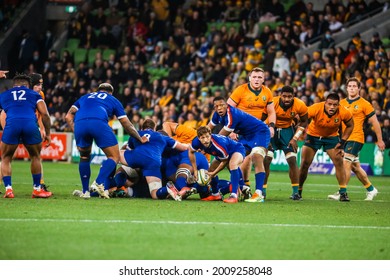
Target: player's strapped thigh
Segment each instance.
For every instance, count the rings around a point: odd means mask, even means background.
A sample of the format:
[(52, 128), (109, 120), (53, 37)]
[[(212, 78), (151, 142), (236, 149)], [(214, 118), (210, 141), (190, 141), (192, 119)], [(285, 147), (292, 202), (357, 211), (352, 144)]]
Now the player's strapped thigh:
[(254, 147), (251, 152), (250, 155), (258, 154), (262, 156), (264, 159), (266, 155), (267, 155), (266, 150), (264, 147), (263, 147)]
[(269, 145), (267, 149), (267, 157), (273, 158), (274, 157), (274, 153), (275, 149), (274, 149), (272, 144), (272, 140), (271, 138), (271, 143)]
[(184, 175), (187, 179), (191, 177), (192, 176), (191, 171), (187, 168), (178, 168), (176, 172), (176, 178), (177, 178), (181, 175), (183, 176)]
[(290, 152), (284, 152), (285, 154), (285, 159), (288, 160), (290, 158), (296, 157), (295, 158), (297, 157), (297, 153), (293, 151), (288, 151)]
[(152, 193), (152, 191), (160, 189), (162, 186), (162, 182), (160, 181), (155, 181), (153, 182), (149, 182), (148, 184), (150, 193), (151, 191)]
[(137, 171), (133, 168), (128, 166), (122, 165), (121, 166), (121, 167), (125, 173), (128, 178), (133, 178), (131, 179), (137, 180), (139, 179), (139, 175)]
[(328, 137), (317, 137), (309, 135), (307, 135), (305, 141), (304, 145), (309, 147), (315, 150), (319, 150), (319, 149), (323, 148), (324, 151), (335, 148), (335, 147), (339, 142), (339, 138), (338, 136)]
[(22, 143), (24, 144), (31, 145), (39, 144), (43, 141), (36, 121), (32, 120), (16, 121), (9, 120), (6, 124), (2, 136), (2, 140), (5, 144), (14, 145)]

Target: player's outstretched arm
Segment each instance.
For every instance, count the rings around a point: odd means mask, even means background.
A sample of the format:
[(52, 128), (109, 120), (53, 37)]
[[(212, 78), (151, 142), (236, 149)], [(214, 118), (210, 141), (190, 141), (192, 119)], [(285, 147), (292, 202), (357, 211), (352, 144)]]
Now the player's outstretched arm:
[(173, 137), (171, 136), (175, 135), (175, 133), (176, 129), (179, 124), (175, 122), (171, 122), (165, 121), (162, 126), (163, 126), (163, 130), (169, 135), (167, 136)]
[(128, 134), (142, 143), (148, 142), (148, 141), (147, 137), (141, 137), (138, 132), (128, 118), (129, 117), (124, 117), (119, 119), (120, 122), (123, 127)]

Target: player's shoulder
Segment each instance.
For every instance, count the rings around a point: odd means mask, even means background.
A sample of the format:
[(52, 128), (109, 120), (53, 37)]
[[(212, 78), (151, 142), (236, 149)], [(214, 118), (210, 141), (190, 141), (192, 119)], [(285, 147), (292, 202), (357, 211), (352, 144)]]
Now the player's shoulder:
[(308, 107), (305, 102), (300, 99), (296, 97), (294, 99), (294, 104), (297, 104), (295, 105), (301, 108), (304, 107), (302, 108), (306, 108)]
[(347, 98), (344, 98), (340, 100), (340, 104), (344, 106), (347, 105), (349, 104), (347, 103), (349, 103)]
[(367, 100), (362, 97), (359, 98), (359, 102), (362, 106), (371, 107), (372, 107), (372, 104)]
[(272, 95), (273, 95), (273, 94), (270, 88), (264, 85), (262, 85), (262, 91), (266, 92), (264, 93), (268, 93)]
[(308, 105), (308, 110), (311, 112), (317, 112), (321, 113), (323, 111), (324, 105), (326, 103), (322, 102), (318, 102), (320, 103), (315, 103), (309, 106)]

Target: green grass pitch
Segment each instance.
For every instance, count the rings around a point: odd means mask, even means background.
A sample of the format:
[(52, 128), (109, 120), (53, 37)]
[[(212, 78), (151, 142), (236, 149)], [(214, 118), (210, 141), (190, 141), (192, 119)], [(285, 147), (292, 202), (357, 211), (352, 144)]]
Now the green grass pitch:
[[(241, 203), (230, 205), (219, 202), (203, 202), (195, 195), (186, 201), (135, 199), (115, 199), (105, 200), (97, 198), (85, 200), (72, 196), (72, 190), (81, 188), (77, 164), (44, 162), (45, 179), (54, 195), (48, 199), (31, 199), (32, 187), (29, 162), (15, 161), (13, 165), (13, 183), (15, 199), (0, 199), (0, 234), (2, 238), (0, 245), (0, 260), (101, 260), (105, 259), (120, 260), (318, 260), (390, 260), (390, 177), (371, 177), (372, 182), (380, 192), (374, 201), (364, 201), (365, 191), (356, 178), (352, 177), (348, 190), (351, 202), (345, 203), (327, 200), (327, 195), (338, 190), (336, 176), (322, 175), (309, 175), (303, 193), (303, 201), (290, 201), (291, 189), (287, 173), (271, 173), (266, 203), (262, 204)], [(92, 167), (92, 178), (96, 177), (99, 165)], [(228, 174), (225, 170), (220, 177), (228, 179)], [(4, 185), (0, 189), (4, 195)]]

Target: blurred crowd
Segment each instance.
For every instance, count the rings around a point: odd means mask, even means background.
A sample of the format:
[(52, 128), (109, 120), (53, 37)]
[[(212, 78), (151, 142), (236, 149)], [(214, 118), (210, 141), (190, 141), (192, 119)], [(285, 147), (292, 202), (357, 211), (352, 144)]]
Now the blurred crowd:
[[(247, 74), (253, 67), (260, 66), (266, 71), (265, 84), (276, 94), (285, 85), (293, 86), (298, 97), (308, 105), (322, 101), (329, 92), (336, 92), (342, 97), (346, 97), (344, 83), (348, 77), (355, 76), (362, 82), (361, 95), (371, 102), (385, 133), (389, 133), (390, 93), (389, 52), (385, 47), (379, 34), (375, 33), (369, 41), (363, 41), (359, 33), (354, 34), (346, 48), (337, 47), (332, 36), (362, 18), (365, 14), (380, 11), (383, 4), (377, 1), (353, 0), (349, 1), (329, 0), (321, 10), (314, 10), (312, 3), (295, 0), (287, 10), (278, 0), (266, 1), (224, 1), (220, 0), (198, 1), (173, 0), (125, 1), (106, 1), (92, 0), (84, 3), (70, 19), (68, 25), (68, 39), (75, 38), (80, 39), (79, 47), (87, 49), (115, 49), (117, 53), (103, 59), (102, 52), (97, 52), (94, 59), (76, 64), (70, 51), (58, 51), (51, 49), (49, 32), (39, 41), (25, 32), (20, 42), (31, 40), (31, 54), (17, 70), (27, 72), (38, 72), (44, 74), (44, 89), (49, 110), (53, 120), (53, 130), (68, 131), (64, 117), (68, 109), (77, 98), (88, 92), (96, 90), (99, 83), (108, 81), (115, 87), (115, 95), (122, 103), (130, 119), (137, 128), (145, 117), (151, 117), (161, 127), (162, 122), (169, 120), (186, 124), (195, 128), (208, 122), (212, 109), (212, 99), (216, 96), (228, 97), (234, 88), (247, 81)], [(294, 53), (309, 46), (315, 42), (320, 42), (318, 49), (312, 53), (304, 55), (303, 62), (299, 63)], [(375, 141), (375, 134), (368, 125), (365, 129), (367, 142)]]

